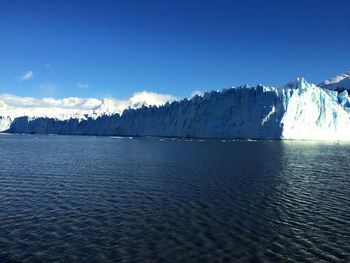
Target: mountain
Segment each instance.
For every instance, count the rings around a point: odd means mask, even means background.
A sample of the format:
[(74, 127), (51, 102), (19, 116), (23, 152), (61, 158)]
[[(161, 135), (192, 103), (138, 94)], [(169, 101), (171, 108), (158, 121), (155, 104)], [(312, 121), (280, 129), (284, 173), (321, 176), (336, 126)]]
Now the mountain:
[[(260, 85), (255, 87), (245, 86), (218, 91), (206, 92), (204, 95), (178, 101), (159, 106), (149, 106), (141, 100), (131, 103), (120, 104), (116, 101), (106, 99), (96, 108), (88, 112), (70, 113), (62, 113), (61, 118), (47, 116), (31, 117), (27, 115), (19, 116), (10, 120), (0, 119), (0, 127), (8, 127), (5, 131), (15, 133), (69, 134), (94, 135), (147, 136), (158, 136), (212, 138), (265, 139), (329, 140), (350, 140), (350, 99), (347, 89), (341, 92), (319, 87), (306, 81), (301, 77), (280, 88), (267, 87)], [(5, 104), (3, 111), (10, 112)]]
[(345, 90), (350, 91), (350, 71), (338, 76), (328, 79), (320, 83), (318, 86), (326, 89), (333, 90), (340, 92), (344, 91)]

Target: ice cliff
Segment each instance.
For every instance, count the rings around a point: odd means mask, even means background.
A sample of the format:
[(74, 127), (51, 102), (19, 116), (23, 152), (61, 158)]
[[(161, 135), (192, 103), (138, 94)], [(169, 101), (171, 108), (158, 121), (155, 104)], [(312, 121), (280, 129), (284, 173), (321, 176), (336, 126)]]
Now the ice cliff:
[[(19, 133), (68, 134), (83, 134), (135, 136), (162, 136), (251, 139), (289, 139), (312, 140), (350, 140), (350, 99), (347, 90), (334, 88), (337, 82), (333, 81), (332, 88), (323, 87), (308, 83), (302, 77), (283, 88), (264, 87), (260, 85), (256, 87), (244, 86), (237, 88), (226, 89), (220, 92), (214, 91), (208, 92), (203, 95), (166, 104), (162, 106), (144, 106), (134, 109), (126, 109), (120, 115), (109, 108), (96, 112), (97, 116), (89, 115), (59, 119), (48, 117), (31, 118), (25, 115), (10, 119), (3, 116), (0, 120), (0, 128), (8, 132)], [(338, 78), (341, 82), (348, 78)]]
[(285, 105), (285, 111), (281, 120), (281, 125), (283, 128), (281, 136), (282, 139), (325, 140), (350, 140), (350, 102), (348, 94), (346, 90), (338, 94), (338, 92), (320, 88), (312, 84), (307, 83), (304, 79), (300, 79), (298, 85), (297, 89), (287, 90), (282, 90), (283, 95), (282, 100)]

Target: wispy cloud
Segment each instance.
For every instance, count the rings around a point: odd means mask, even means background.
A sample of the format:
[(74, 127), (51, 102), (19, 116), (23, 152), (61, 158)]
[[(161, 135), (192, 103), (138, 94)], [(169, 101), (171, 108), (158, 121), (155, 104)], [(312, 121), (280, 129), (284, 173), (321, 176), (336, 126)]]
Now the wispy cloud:
[(24, 97), (8, 94), (0, 94), (0, 100), (4, 102), (6, 105), (14, 107), (34, 108), (38, 107), (39, 108), (45, 107), (46, 108), (52, 108), (75, 109), (91, 109), (101, 104), (100, 100), (93, 98), (82, 98), (70, 97), (61, 99), (57, 99), (49, 97), (45, 97), (41, 99), (38, 99), (30, 97)]
[(17, 79), (20, 81), (24, 81), (32, 79), (34, 76), (34, 75), (33, 71), (28, 71), (26, 72)]
[(78, 82), (76, 86), (81, 89), (88, 89), (89, 88), (89, 84), (80, 82)]

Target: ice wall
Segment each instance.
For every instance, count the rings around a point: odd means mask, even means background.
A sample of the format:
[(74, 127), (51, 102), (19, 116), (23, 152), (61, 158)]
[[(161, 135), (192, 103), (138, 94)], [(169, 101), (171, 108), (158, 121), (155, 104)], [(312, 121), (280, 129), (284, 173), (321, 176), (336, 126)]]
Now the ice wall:
[(281, 128), (279, 124), (282, 117), (281, 112), (281, 108), (282, 104), (275, 89), (259, 86), (255, 88), (245, 87), (228, 89), (221, 92), (214, 92), (206, 93), (202, 96), (197, 96), (189, 100), (184, 100), (163, 106), (159, 108), (153, 107), (125, 111), (120, 120), (120, 125), (116, 132), (120, 135), (162, 136), (197, 137), (222, 138), (241, 138), (246, 139), (250, 138), (261, 139), (278, 139), (281, 133)]
[(350, 101), (347, 91), (341, 92), (326, 90), (308, 83), (302, 77), (293, 82), (293, 87), (277, 89), (262, 86), (252, 87), (246, 86), (228, 89), (218, 92), (214, 91), (193, 98), (166, 104), (159, 107), (142, 107), (138, 109), (125, 110), (121, 116), (117, 114), (111, 116), (103, 115), (97, 118), (58, 120), (50, 118), (39, 118), (32, 120), (27, 117), (15, 118), (7, 132), (25, 133), (107, 135), (142, 136), (165, 136), (219, 138), (259, 139), (291, 139), (314, 140), (350, 140)]

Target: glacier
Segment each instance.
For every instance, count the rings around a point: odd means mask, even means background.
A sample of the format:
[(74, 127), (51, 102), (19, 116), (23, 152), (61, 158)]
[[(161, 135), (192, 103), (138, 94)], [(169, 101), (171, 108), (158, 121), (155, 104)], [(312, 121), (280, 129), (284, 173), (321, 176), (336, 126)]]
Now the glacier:
[[(253, 87), (247, 85), (239, 87), (209, 92), (186, 99), (155, 106), (142, 104), (124, 109), (115, 110), (110, 101), (104, 100), (99, 108), (86, 112), (75, 112), (71, 111), (61, 112), (59, 118), (56, 114), (41, 116), (29, 116), (23, 113), (13, 115), (6, 105), (0, 103), (0, 127), (1, 131), (13, 133), (29, 133), (52, 134), (85, 135), (147, 136), (185, 137), (204, 138), (261, 139), (310, 140), (350, 140), (350, 100), (348, 91), (343, 84), (346, 77), (337, 79), (341, 84), (342, 89), (336, 89), (336, 81), (329, 81), (322, 86), (308, 83), (305, 79), (299, 78), (285, 86), (280, 88), (268, 87), (260, 85)], [(327, 85), (331, 85), (328, 89)]]
[(285, 93), (283, 101), (286, 103), (286, 109), (284, 115), (281, 121), (281, 125), (283, 126), (282, 139), (317, 140), (350, 140), (350, 124), (349, 103), (340, 103), (345, 100), (348, 101), (349, 97), (347, 91), (345, 91), (339, 94), (335, 91), (327, 90), (317, 87), (316, 85), (307, 83), (304, 79), (301, 79), (298, 84), (298, 88)]

